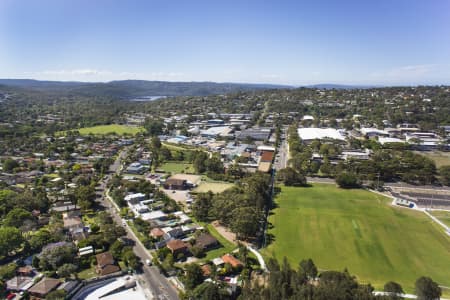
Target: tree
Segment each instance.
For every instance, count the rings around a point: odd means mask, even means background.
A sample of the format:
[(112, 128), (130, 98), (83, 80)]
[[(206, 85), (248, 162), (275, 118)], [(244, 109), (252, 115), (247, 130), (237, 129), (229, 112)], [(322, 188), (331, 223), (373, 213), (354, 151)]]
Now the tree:
[(208, 158), (207, 154), (206, 153), (202, 151), (198, 151), (197, 153), (196, 151), (195, 157), (193, 161), (193, 165), (196, 172), (197, 173), (204, 173), (206, 170), (206, 161)]
[(193, 263), (191, 264), (186, 265), (185, 272), (185, 276), (184, 274), (183, 281), (185, 286), (188, 290), (192, 290), (196, 287), (203, 282), (203, 272), (201, 268), (198, 264)]
[(57, 273), (59, 277), (63, 278), (67, 278), (71, 277), (72, 274), (75, 274), (78, 268), (76, 265), (69, 263), (65, 263), (67, 264), (64, 264), (57, 269)]
[(15, 208), (8, 213), (3, 221), (4, 226), (9, 226), (18, 228), (23, 225), (26, 221), (30, 221), (34, 220), (34, 218), (32, 214), (22, 208)]
[(261, 213), (254, 208), (250, 207), (240, 207), (235, 209), (232, 213), (233, 217), (233, 221), (231, 225), (231, 230), (236, 233), (238, 237), (247, 238), (255, 236), (259, 228), (261, 217)]
[(6, 172), (10, 172), (14, 170), (15, 168), (19, 167), (19, 163), (16, 161), (12, 159), (8, 158), (3, 163), (3, 170)]
[(131, 249), (122, 253), (122, 260), (124, 261), (125, 265), (134, 270), (138, 269), (140, 264), (139, 257), (137, 257), (135, 253)]
[(336, 178), (336, 183), (342, 188), (355, 188), (359, 187), (359, 181), (356, 175), (356, 174), (349, 172), (341, 172)]
[(307, 183), (306, 177), (304, 175), (290, 167), (280, 170), (277, 174), (277, 180), (279, 180), (283, 182), (286, 186), (305, 186)]
[(308, 278), (313, 279), (317, 277), (318, 272), (317, 268), (314, 263), (312, 259), (308, 259), (306, 260), (302, 260), (299, 265), (299, 273), (301, 273), (307, 276)]
[(442, 293), (441, 289), (437, 283), (435, 282), (429, 277), (421, 276), (423, 277), (418, 278), (415, 283), (415, 288), (416, 296), (417, 294), (419, 300), (430, 300), (439, 299)]
[(18, 229), (14, 227), (3, 226), (1, 227), (0, 228), (0, 256), (3, 257), (7, 256), (13, 251), (17, 250), (21, 246), (24, 241), (24, 239), (21, 233)]
[(443, 166), (439, 168), (439, 173), (441, 177), (440, 178), (441, 183), (447, 186), (450, 186), (450, 166)]
[(151, 148), (155, 151), (159, 150), (159, 148), (160, 150), (162, 145), (160, 140), (158, 136), (153, 136), (151, 140)]
[(402, 286), (398, 283), (397, 282), (389, 281), (384, 286), (384, 292), (387, 292), (391, 294), (392, 295), (390, 295), (392, 299), (402, 299), (399, 295), (404, 293)]
[(197, 196), (197, 198), (192, 207), (193, 213), (196, 218), (201, 221), (208, 221), (211, 208), (212, 208), (212, 200), (213, 196), (212, 192), (207, 192), (209, 193), (202, 193)]

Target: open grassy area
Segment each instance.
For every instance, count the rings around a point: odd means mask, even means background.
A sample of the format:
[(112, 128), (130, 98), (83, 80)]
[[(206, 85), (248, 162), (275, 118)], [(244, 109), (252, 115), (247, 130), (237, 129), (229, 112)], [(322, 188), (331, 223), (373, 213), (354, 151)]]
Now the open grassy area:
[(166, 173), (170, 173), (169, 172), (173, 174), (182, 173), (183, 170), (185, 174), (186, 173), (194, 173), (195, 171), (192, 164), (191, 163), (177, 162), (167, 162), (157, 168), (161, 170), (162, 170)]
[(391, 280), (399, 282), (407, 292), (413, 292), (415, 279), (423, 275), (429, 276), (442, 285), (450, 287), (450, 239), (424, 213), (389, 206), (390, 200), (382, 196), (362, 190), (344, 190), (328, 184), (315, 184), (311, 188), (281, 187), (281, 192), (275, 200), (279, 207), (275, 208), (269, 219), (273, 226), (269, 233), (274, 239), (262, 253), (267, 257), (274, 256), (280, 261), (285, 255), (295, 267), (302, 258), (312, 258), (320, 270), (342, 270), (346, 268), (362, 282), (370, 282), (380, 290), (386, 282)]
[(448, 211), (430, 211), (430, 213), (438, 219), (445, 224), (450, 227), (450, 212)]
[(214, 193), (220, 193), (227, 189), (232, 187), (233, 185), (232, 183), (224, 182), (201, 182), (198, 187), (193, 190), (193, 192), (201, 193), (205, 193), (209, 191), (211, 191)]
[(435, 151), (425, 152), (421, 151), (423, 152), (416, 152), (418, 153), (428, 157), (433, 160), (438, 168), (445, 165), (450, 165), (450, 152)]
[[(133, 135), (146, 130), (142, 127), (131, 126), (115, 124), (110, 124), (112, 125), (101, 125), (92, 127), (88, 127), (77, 129), (73, 129), (79, 131), (81, 135), (87, 135), (91, 134), (98, 135), (105, 135), (110, 133), (114, 133), (118, 135), (122, 135), (127, 134)], [(62, 134), (64, 134), (63, 131)]]

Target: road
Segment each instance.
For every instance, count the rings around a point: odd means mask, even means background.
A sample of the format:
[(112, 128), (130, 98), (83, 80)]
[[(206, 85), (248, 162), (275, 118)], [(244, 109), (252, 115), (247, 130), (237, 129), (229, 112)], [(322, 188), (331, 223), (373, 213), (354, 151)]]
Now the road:
[(280, 146), (278, 148), (277, 154), (275, 159), (274, 166), (275, 170), (279, 171), (277, 170), (283, 169), (287, 167), (288, 159), (288, 147), (286, 139), (286, 137), (287, 131), (285, 127), (283, 130), (281, 142)]
[[(134, 241), (133, 249), (136, 255), (144, 262), (148, 259), (151, 261), (152, 257), (149, 252), (140, 241), (129, 227), (123, 221), (119, 214), (120, 210), (116, 203), (110, 198), (106, 189), (107, 183), (112, 177), (112, 175), (107, 175), (105, 180), (101, 181), (97, 191), (97, 193), (101, 192), (101, 196), (98, 201), (109, 211), (114, 221), (125, 229), (127, 234), (126, 237)], [(155, 299), (168, 300), (175, 300), (179, 299), (177, 290), (172, 286), (165, 276), (161, 274), (158, 268), (153, 266), (148, 266), (144, 264), (143, 269), (143, 273), (137, 275), (144, 281), (144, 286), (150, 289)], [(121, 151), (116, 160), (110, 168), (110, 172), (115, 173), (119, 173), (121, 169), (121, 160), (126, 156), (127, 152), (126, 150)]]

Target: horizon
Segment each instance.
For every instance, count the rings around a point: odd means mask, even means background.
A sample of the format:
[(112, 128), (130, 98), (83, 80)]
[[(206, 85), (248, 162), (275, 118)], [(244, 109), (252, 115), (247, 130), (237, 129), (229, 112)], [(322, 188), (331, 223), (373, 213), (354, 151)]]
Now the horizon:
[(314, 88), (317, 86), (328, 86), (326, 85), (341, 87), (345, 89), (346, 87), (351, 88), (381, 88), (404, 87), (411, 87), (428, 86), (432, 87), (441, 86), (450, 86), (450, 84), (409, 84), (411, 85), (404, 84), (392, 85), (370, 84), (362, 84), (342, 83), (322, 82), (313, 84), (293, 85), (262, 82), (230, 82), (210, 81), (206, 80), (198, 81), (182, 81), (160, 80), (132, 79), (124, 79), (104, 81), (90, 81), (68, 80), (52, 80), (29, 78), (0, 78), (0, 80), (27, 80), (41, 82), (66, 83), (78, 83), (95, 84), (97, 83), (106, 84), (114, 82), (131, 81), (163, 82), (176, 83), (204, 83), (225, 84), (248, 85), (262, 85), (273, 86), (277, 89), (290, 88)]
[(0, 3), (0, 59), (0, 78), (51, 81), (105, 82), (125, 80), (267, 84), (298, 86), (329, 84), (357, 86), (395, 86), (450, 85), (450, 1), (439, 0), (428, 3), (402, 0), (393, 2), (386, 0), (368, 3), (352, 0), (341, 3), (322, 1), (301, 3), (290, 1), (262, 3), (258, 1), (215, 3), (204, 1), (189, 2), (179, 1), (139, 1), (121, 2), (80, 0), (75, 2), (48, 0), (32, 2), (17, 0), (5, 0)]

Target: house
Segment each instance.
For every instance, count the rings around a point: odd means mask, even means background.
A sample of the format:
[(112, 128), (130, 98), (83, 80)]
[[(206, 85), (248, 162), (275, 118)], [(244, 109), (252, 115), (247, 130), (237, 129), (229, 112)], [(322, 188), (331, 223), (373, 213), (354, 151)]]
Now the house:
[(272, 162), (274, 154), (274, 152), (268, 151), (262, 151), (261, 155), (260, 162), (270, 162), (268, 163)]
[(64, 213), (63, 216), (63, 225), (64, 229), (70, 232), (76, 231), (78, 229), (83, 229), (84, 227), (83, 223), (80, 217), (76, 216), (74, 217), (70, 216), (66, 213)]
[(164, 185), (163, 185), (165, 189), (174, 190), (185, 190), (188, 188), (187, 181), (188, 180), (182, 179), (170, 178), (165, 181)]
[(150, 236), (155, 239), (159, 239), (164, 236), (165, 232), (163, 231), (158, 227), (154, 228), (150, 231)]
[(174, 257), (176, 257), (177, 254), (181, 253), (185, 253), (187, 250), (188, 249), (186, 243), (183, 242), (183, 241), (176, 239), (175, 239), (168, 241), (166, 247), (170, 250)]
[(201, 269), (204, 277), (208, 277), (210, 276), (212, 271), (211, 270), (211, 266), (208, 264), (204, 264), (206, 265), (201, 266)]
[(223, 261), (225, 264), (227, 263), (231, 265), (234, 268), (242, 267), (243, 265), (243, 263), (239, 260), (230, 254), (226, 254), (221, 257)]
[(27, 265), (28, 266), (20, 267), (18, 268), (16, 272), (18, 275), (19, 276), (33, 276), (34, 272), (33, 268), (32, 267)]
[(197, 237), (196, 240), (195, 246), (201, 249), (207, 250), (205, 249), (211, 249), (217, 247), (219, 244), (216, 238), (215, 238), (211, 235), (207, 233), (203, 233)]
[(33, 283), (33, 279), (31, 277), (25, 276), (16, 276), (11, 279), (7, 281), (6, 282), (6, 289), (10, 291), (14, 291), (19, 292), (25, 290)]
[(118, 272), (122, 269), (117, 265), (116, 264), (114, 259), (111, 253), (109, 252), (105, 252), (96, 255), (97, 263), (96, 269), (96, 273), (102, 276)]
[(36, 284), (29, 289), (28, 290), (29, 294), (39, 299), (44, 299), (47, 295), (49, 293), (57, 288), (61, 283), (61, 281), (57, 279), (51, 278), (46, 278), (48, 277), (44, 278)]
[(184, 234), (184, 232), (181, 227), (177, 227), (173, 228), (168, 227), (166, 231), (165, 227), (163, 230), (165, 232), (164, 237), (165, 241), (166, 240), (173, 238), (179, 238), (183, 236)]

